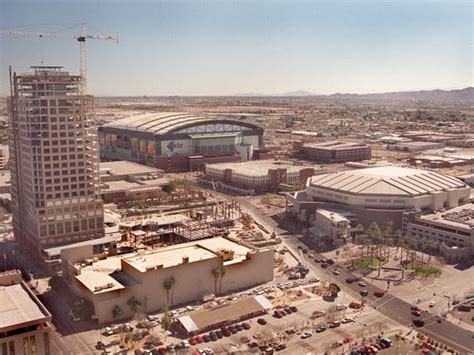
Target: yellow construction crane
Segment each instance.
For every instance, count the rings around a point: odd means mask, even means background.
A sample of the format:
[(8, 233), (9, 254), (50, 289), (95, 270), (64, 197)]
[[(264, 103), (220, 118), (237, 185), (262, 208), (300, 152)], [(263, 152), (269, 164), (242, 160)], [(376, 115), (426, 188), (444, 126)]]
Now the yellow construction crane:
[(85, 46), (86, 40), (94, 39), (95, 40), (108, 40), (113, 41), (118, 44), (120, 38), (117, 36), (105, 36), (101, 35), (87, 34), (87, 27), (84, 23), (80, 25), (81, 30), (79, 34), (73, 34), (57, 32), (39, 32), (27, 31), (5, 30), (0, 30), (0, 35), (19, 36), (44, 37), (51, 37), (70, 38), (74, 39), (79, 42), (80, 52), (80, 74), (82, 79), (81, 86), (81, 91), (84, 93), (87, 87), (87, 76), (86, 53), (86, 48)]

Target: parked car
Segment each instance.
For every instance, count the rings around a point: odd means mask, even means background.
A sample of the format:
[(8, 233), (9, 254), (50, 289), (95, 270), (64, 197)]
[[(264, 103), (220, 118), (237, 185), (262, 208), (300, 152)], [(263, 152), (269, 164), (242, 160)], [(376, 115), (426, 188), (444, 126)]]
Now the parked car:
[(367, 296), (368, 295), (368, 291), (366, 289), (362, 289), (360, 292), (360, 295), (363, 296)]
[(317, 334), (318, 333), (324, 332), (327, 328), (327, 326), (323, 325), (322, 325), (320, 326), (316, 329)]
[(419, 319), (414, 319), (413, 322), (414, 325), (418, 327), (420, 327), (424, 326), (425, 322), (423, 320)]
[(293, 306), (289, 307), (292, 312), (297, 312), (298, 310), (296, 306)]
[(345, 324), (350, 323), (355, 321), (351, 318), (346, 317), (342, 319), (341, 322), (343, 324)]
[(251, 327), (250, 323), (246, 322), (242, 323), (242, 325), (243, 329), (247, 330), (251, 328)]
[(223, 338), (224, 334), (222, 331), (223, 330), (218, 330), (214, 333), (216, 333), (216, 335), (219, 339)]
[(324, 268), (328, 268), (329, 264), (327, 263), (321, 263), (321, 267)]
[(340, 270), (338, 269), (334, 269), (333, 272), (334, 275), (340, 275)]
[(414, 316), (418, 316), (417, 317), (421, 315), (421, 312), (418, 310), (414, 310), (410, 313)]
[(301, 339), (305, 339), (310, 337), (312, 336), (312, 332), (311, 331), (307, 331), (305, 332), (301, 335)]
[(204, 342), (209, 342), (211, 341), (211, 337), (207, 334), (204, 334), (202, 337)]
[(282, 343), (281, 344), (277, 344), (274, 348), (275, 351), (280, 351), (286, 349), (286, 345)]
[(330, 323), (329, 327), (330, 325), (330, 328), (335, 328), (340, 326), (341, 324), (341, 322), (336, 320), (337, 321), (332, 321), (334, 322)]
[(373, 296), (379, 297), (383, 297), (385, 293), (385, 291), (377, 289), (375, 290), (374, 290), (373, 294), (375, 295)]
[(365, 287), (368, 285), (363, 281), (359, 281), (358, 284), (360, 287)]
[(258, 324), (263, 325), (267, 324), (267, 321), (266, 320), (262, 318), (258, 318), (257, 321)]

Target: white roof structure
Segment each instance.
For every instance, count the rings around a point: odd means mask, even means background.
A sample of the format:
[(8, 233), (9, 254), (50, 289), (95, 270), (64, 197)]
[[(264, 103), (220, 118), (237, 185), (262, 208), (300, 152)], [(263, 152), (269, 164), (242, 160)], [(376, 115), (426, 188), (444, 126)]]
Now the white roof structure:
[(286, 169), (288, 173), (299, 173), (302, 169), (312, 167), (310, 166), (303, 166), (295, 165), (288, 163), (278, 161), (264, 160), (259, 160), (255, 161), (222, 163), (210, 164), (206, 165), (206, 168), (222, 171), (228, 169), (232, 169), (233, 173), (245, 176), (262, 177), (267, 176), (270, 169)]
[(323, 188), (346, 193), (368, 195), (416, 196), (446, 190), (467, 187), (464, 183), (458, 179), (433, 171), (388, 166), (339, 172), (314, 176), (310, 180), (310, 186), (318, 188)]
[[(150, 113), (139, 115), (135, 115), (121, 119), (117, 121), (109, 123), (103, 126), (104, 128), (108, 127), (129, 130), (151, 133), (157, 135), (161, 135), (177, 131), (191, 126), (212, 123), (227, 123), (234, 126), (239, 126), (239, 130), (243, 130), (242, 126), (248, 129), (260, 129), (260, 128), (249, 123), (231, 120), (215, 117), (184, 112), (162, 112), (160, 113)], [(198, 132), (201, 133), (209, 133), (207, 132)]]

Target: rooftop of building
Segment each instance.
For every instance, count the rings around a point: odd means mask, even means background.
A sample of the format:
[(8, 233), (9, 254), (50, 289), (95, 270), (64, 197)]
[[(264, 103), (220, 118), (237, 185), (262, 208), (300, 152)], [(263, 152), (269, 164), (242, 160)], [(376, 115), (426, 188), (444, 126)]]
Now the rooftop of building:
[(212, 308), (200, 310), (192, 312), (187, 315), (178, 318), (179, 321), (186, 330), (188, 332), (198, 331), (198, 330), (212, 326), (215, 324), (241, 318), (242, 317), (259, 312), (263, 312), (272, 308), (272, 305), (266, 297), (260, 295), (260, 296), (245, 298), (234, 302), (216, 306)]
[(444, 211), (439, 211), (435, 213), (420, 216), (422, 220), (432, 221), (438, 223), (440, 223), (454, 227), (464, 229), (474, 229), (474, 203), (469, 203)]
[(0, 333), (22, 327), (50, 320), (50, 315), (45, 308), (40, 306), (39, 301), (34, 299), (33, 294), (27, 290), (25, 285), (22, 282), (5, 286), (0, 286)]
[(75, 278), (92, 292), (99, 293), (111, 291), (125, 288), (134, 283), (133, 279), (121, 270), (123, 262), (128, 264), (140, 272), (144, 273), (152, 270), (168, 268), (180, 265), (184, 263), (191, 263), (220, 257), (219, 254), (223, 251), (229, 251), (233, 252), (233, 258), (224, 262), (224, 266), (241, 262), (247, 259), (247, 253), (252, 252), (254, 250), (225, 238), (217, 237), (202, 240), (179, 244), (163, 248), (146, 251), (139, 251), (132, 254), (108, 257), (107, 259), (99, 260), (88, 263), (78, 263), (81, 267), (81, 273)]
[(255, 161), (239, 162), (220, 163), (214, 164), (209, 164), (205, 166), (216, 170), (223, 171), (227, 169), (232, 169), (233, 173), (241, 175), (248, 176), (262, 177), (268, 175), (268, 171), (271, 169), (287, 169), (287, 173), (297, 173), (305, 168), (309, 168), (309, 166), (300, 166), (292, 164), (288, 162), (268, 160), (253, 160)]
[(396, 144), (397, 146), (412, 147), (422, 147), (434, 145), (439, 145), (440, 143), (441, 142), (425, 141), (409, 141), (407, 142), (401, 142)]
[(321, 214), (323, 216), (336, 222), (344, 222), (342, 221), (350, 222), (345, 216), (337, 212), (325, 209), (317, 209), (316, 212)]
[(10, 186), (11, 184), (11, 175), (9, 170), (0, 170), (0, 187), (5, 186)]
[(315, 148), (325, 150), (338, 150), (354, 148), (361, 147), (366, 147), (368, 146), (364, 143), (350, 142), (336, 141), (327, 141), (329, 142), (313, 143), (308, 143), (304, 144), (305, 149), (306, 148)]
[(50, 258), (60, 256), (61, 254), (61, 250), (77, 247), (89, 245), (98, 245), (105, 244), (118, 241), (120, 240), (120, 235), (111, 234), (103, 237), (84, 241), (79, 242), (71, 244), (60, 246), (56, 246), (44, 249), (43, 248), (43, 252)]
[[(108, 127), (129, 130), (141, 131), (159, 135), (177, 131), (178, 130), (187, 128), (192, 126), (209, 123), (226, 123), (240, 127), (242, 131), (246, 127), (249, 129), (261, 129), (253, 124), (207, 115), (202, 115), (184, 112), (162, 112), (160, 113), (151, 113), (136, 115), (121, 119), (103, 126), (104, 128)], [(226, 130), (227, 134), (233, 130)], [(203, 134), (208, 132), (198, 132)], [(221, 128), (224, 132), (224, 127)]]
[(128, 161), (114, 161), (112, 162), (101, 162), (99, 167), (101, 176), (104, 175), (120, 176), (135, 175), (154, 175), (163, 174), (162, 170), (152, 167), (137, 163)]
[(433, 171), (390, 166), (379, 167), (346, 171), (328, 174), (317, 175), (310, 178), (310, 185), (316, 187), (355, 194), (378, 195), (409, 196), (414, 196), (428, 194), (432, 192), (458, 188), (463, 188), (467, 186), (459, 179)]

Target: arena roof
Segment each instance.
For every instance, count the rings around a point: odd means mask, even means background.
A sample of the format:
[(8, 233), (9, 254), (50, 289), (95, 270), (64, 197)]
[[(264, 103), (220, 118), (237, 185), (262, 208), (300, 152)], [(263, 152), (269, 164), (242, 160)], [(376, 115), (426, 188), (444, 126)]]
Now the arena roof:
[(201, 124), (220, 122), (228, 123), (246, 127), (253, 129), (260, 129), (256, 126), (248, 123), (210, 116), (193, 114), (184, 112), (163, 112), (161, 113), (150, 113), (139, 115), (130, 116), (105, 125), (103, 127), (108, 127), (128, 130), (132, 130), (146, 132), (154, 134), (164, 134), (176, 131), (185, 128)]
[(388, 195), (411, 196), (426, 194), (437, 191), (467, 187), (464, 183), (456, 178), (433, 171), (388, 166), (347, 171), (329, 174), (318, 175), (311, 178), (310, 185), (314, 187), (323, 188), (354, 194), (377, 195)]

